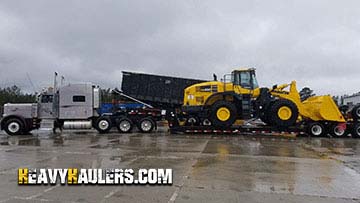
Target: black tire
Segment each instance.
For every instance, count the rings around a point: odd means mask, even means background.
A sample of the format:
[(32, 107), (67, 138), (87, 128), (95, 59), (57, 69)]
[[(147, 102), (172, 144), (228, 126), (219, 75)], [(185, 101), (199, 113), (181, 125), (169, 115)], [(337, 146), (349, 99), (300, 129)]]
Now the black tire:
[[(292, 101), (284, 99), (280, 99), (276, 101), (271, 105), (267, 114), (269, 123), (277, 127), (287, 127), (295, 125), (296, 121), (298, 117), (298, 109), (297, 107)], [(283, 107), (288, 109), (292, 112), (291, 113), (288, 118), (284, 119), (279, 116), (279, 111), (284, 108)]]
[(319, 122), (313, 122), (309, 124), (307, 128), (307, 132), (310, 136), (315, 137), (321, 137), (325, 135), (326, 133), (325, 128), (323, 124)]
[(25, 128), (23, 123), (20, 119), (16, 118), (12, 118), (8, 120), (7, 120), (4, 127), (5, 127), (5, 132), (9, 135), (18, 135), (23, 134)]
[(110, 118), (102, 116), (103, 117), (98, 118), (95, 123), (95, 126), (94, 126), (96, 130), (100, 133), (107, 133), (111, 130), (112, 126), (112, 123)]
[(119, 132), (124, 133), (130, 133), (132, 131), (133, 125), (132, 121), (129, 119), (125, 117), (122, 118), (121, 117), (117, 123), (117, 128)]
[(31, 135), (30, 131), (32, 130), (30, 129), (26, 129), (28, 130), (25, 130), (21, 133), (24, 135)]
[(356, 138), (360, 138), (360, 123), (355, 123), (352, 127), (351, 132), (352, 136)]
[(268, 111), (263, 111), (265, 112), (261, 112), (259, 117), (261, 120), (263, 122), (268, 125), (270, 125), (270, 120), (268, 116), (268, 114), (269, 116)]
[(353, 119), (355, 120), (359, 120), (360, 118), (360, 105), (357, 105), (352, 109), (351, 114)]
[(346, 130), (347, 129), (341, 129), (341, 127), (337, 124), (334, 124), (330, 125), (330, 129), (329, 127), (330, 131), (329, 132), (331, 136), (336, 137), (345, 137), (347, 135)]
[[(218, 101), (211, 107), (210, 114), (211, 121), (214, 126), (221, 127), (226, 127), (230, 126), (236, 121), (237, 115), (237, 109), (235, 105), (235, 104), (232, 103), (227, 101)], [(229, 117), (225, 120), (221, 120), (217, 115), (219, 110), (221, 111), (222, 108), (227, 110), (229, 113)]]
[(151, 130), (153, 130), (155, 126), (155, 121), (154, 123), (153, 119), (149, 118), (144, 118), (140, 120), (138, 124), (138, 129), (143, 133), (149, 133), (153, 131)]

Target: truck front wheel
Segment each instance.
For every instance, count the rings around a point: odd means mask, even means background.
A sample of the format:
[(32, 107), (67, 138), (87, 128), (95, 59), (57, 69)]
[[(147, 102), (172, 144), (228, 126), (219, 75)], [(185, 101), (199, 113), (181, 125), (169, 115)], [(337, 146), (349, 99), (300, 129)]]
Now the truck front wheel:
[(112, 127), (112, 124), (110, 118), (106, 117), (101, 117), (97, 119), (95, 126), (96, 130), (100, 133), (108, 133)]
[(21, 120), (17, 118), (12, 118), (7, 121), (5, 125), (5, 129), (4, 129), (8, 135), (18, 135), (22, 134), (23, 130), (24, 130), (24, 126)]

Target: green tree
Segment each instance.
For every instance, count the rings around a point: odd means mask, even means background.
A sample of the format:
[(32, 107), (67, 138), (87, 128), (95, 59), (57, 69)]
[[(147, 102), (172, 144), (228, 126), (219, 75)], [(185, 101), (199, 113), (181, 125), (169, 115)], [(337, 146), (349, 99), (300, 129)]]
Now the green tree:
[(36, 95), (34, 94), (23, 93), (19, 87), (15, 85), (14, 85), (10, 87), (0, 88), (0, 108), (3, 107), (4, 104), (9, 103), (31, 103), (36, 101)]

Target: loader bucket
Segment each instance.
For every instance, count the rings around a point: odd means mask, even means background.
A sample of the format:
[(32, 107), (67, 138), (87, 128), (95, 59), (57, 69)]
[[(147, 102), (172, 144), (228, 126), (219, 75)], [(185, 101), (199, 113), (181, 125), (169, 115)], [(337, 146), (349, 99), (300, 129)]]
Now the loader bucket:
[(302, 106), (304, 111), (302, 116), (305, 117), (312, 119), (310, 120), (319, 121), (330, 121), (341, 122), (345, 122), (344, 118), (331, 96), (327, 95), (323, 96), (313, 96), (302, 102)]

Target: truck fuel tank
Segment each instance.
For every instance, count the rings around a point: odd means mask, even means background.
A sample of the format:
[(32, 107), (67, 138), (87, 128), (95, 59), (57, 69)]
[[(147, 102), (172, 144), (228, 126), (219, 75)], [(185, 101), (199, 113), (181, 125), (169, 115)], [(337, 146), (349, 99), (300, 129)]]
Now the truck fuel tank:
[(91, 129), (92, 127), (92, 121), (85, 120), (83, 121), (65, 121), (63, 127), (65, 129)]

